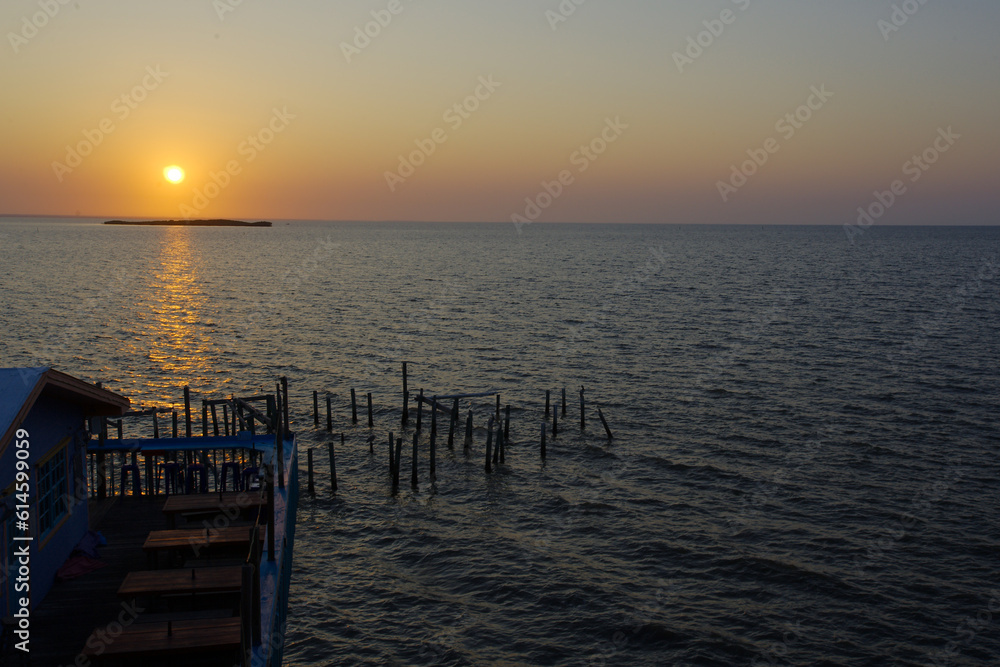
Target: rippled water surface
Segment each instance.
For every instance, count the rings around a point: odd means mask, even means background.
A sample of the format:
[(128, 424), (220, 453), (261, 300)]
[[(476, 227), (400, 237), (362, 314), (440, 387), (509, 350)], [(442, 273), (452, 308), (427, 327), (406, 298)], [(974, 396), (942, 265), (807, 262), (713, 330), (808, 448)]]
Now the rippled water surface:
[[(871, 228), (851, 245), (840, 228), (534, 225), (445, 225), (278, 223), (273, 229), (110, 228), (85, 222), (32, 219), (0, 222), (0, 365), (51, 365), (127, 394), (135, 404), (177, 405), (185, 383), (198, 399), (273, 388), (276, 377), (288, 376), (301, 449), (316, 448), (317, 496), (300, 504), (286, 653), (287, 665), (751, 665), (1000, 665), (1000, 487), (997, 483), (1000, 229)], [(413, 418), (404, 434), (403, 485), (394, 497), (388, 481), (388, 431), (400, 434), (401, 361), (409, 361), (410, 389), (432, 394), (496, 391), (512, 409), (507, 462), (488, 475), (482, 465), (492, 398), (468, 400), (477, 428), (471, 453), (439, 444), (436, 484), (428, 481), (426, 428), (420, 443), (419, 488), (408, 484)], [(542, 463), (538, 451), (546, 390), (568, 389), (568, 409)], [(376, 427), (350, 423), (350, 388), (373, 394)], [(332, 392), (333, 436), (312, 424), (312, 391)], [(336, 441), (339, 492), (330, 495), (327, 442)], [(594, 411), (600, 405), (616, 437), (609, 445)], [(579, 387), (588, 401), (586, 429), (580, 430)]]

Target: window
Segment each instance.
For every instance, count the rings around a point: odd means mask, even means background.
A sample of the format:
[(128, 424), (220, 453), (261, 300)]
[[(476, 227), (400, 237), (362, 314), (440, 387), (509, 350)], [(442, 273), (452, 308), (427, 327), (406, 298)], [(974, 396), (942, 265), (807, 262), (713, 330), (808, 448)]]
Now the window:
[(46, 461), (38, 466), (38, 492), (39, 504), (38, 521), (40, 537), (44, 537), (57, 523), (67, 511), (63, 500), (68, 491), (67, 482), (66, 447), (64, 446)]

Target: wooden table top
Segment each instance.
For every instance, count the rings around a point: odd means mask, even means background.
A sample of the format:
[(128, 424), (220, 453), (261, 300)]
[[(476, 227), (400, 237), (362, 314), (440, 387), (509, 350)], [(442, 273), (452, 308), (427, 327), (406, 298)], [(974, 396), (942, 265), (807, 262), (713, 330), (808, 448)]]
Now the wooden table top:
[(214, 493), (179, 495), (171, 495), (166, 501), (162, 511), (166, 514), (173, 514), (185, 512), (208, 512), (234, 508), (239, 509), (266, 506), (266, 499), (256, 492), (236, 492)]
[(236, 592), (241, 590), (242, 576), (242, 568), (238, 566), (225, 566), (190, 569), (129, 572), (118, 591), (118, 596), (127, 599), (141, 596), (201, 593)]
[[(159, 530), (150, 532), (143, 546), (144, 551), (152, 551), (183, 548), (192, 548), (198, 546), (234, 546), (249, 545), (251, 526), (232, 526), (218, 529), (197, 528), (186, 529)], [(261, 529), (259, 539), (264, 540), (266, 529)]]
[(240, 650), (241, 626), (240, 617), (220, 619), (179, 620), (172, 622), (172, 632), (169, 637), (167, 622), (135, 623), (129, 626), (111, 642), (102, 641), (96, 631), (88, 639), (82, 652), (86, 656), (102, 655), (120, 657), (136, 657), (191, 653), (212, 650)]

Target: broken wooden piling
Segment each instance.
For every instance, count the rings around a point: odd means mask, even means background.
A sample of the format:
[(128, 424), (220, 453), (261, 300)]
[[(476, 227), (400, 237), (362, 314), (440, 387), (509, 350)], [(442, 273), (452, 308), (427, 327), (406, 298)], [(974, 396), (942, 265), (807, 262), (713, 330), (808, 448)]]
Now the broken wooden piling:
[(318, 428), (319, 424), (319, 415), (318, 408), (319, 410), (318, 399), (318, 391), (313, 390), (313, 406), (314, 426)]
[(603, 426), (605, 430), (609, 441), (613, 440), (613, 435), (611, 431), (600, 407), (598, 407), (598, 415)]
[(371, 392), (367, 392), (368, 422), (369, 428), (374, 428), (373, 413), (373, 396)]
[(422, 387), (419, 391), (418, 400), (418, 404), (416, 422), (416, 429), (419, 433), (422, 427), (422, 416), (424, 399)]
[(403, 361), (402, 366), (403, 401), (402, 412), (402, 424), (404, 427), (407, 425), (409, 417), (408, 402), (408, 398), (409, 394), (407, 386), (407, 362)]
[(328, 391), (326, 394), (326, 428), (327, 432), (332, 432), (332, 400), (331, 396)]
[(190, 389), (186, 384), (183, 389), (185, 408), (185, 422), (186, 426), (185, 431), (188, 438), (192, 437), (192, 425), (191, 408)]

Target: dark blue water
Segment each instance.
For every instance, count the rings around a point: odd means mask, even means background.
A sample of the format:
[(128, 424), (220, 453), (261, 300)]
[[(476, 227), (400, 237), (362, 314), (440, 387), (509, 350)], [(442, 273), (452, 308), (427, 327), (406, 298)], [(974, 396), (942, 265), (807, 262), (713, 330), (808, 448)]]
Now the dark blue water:
[[(0, 366), (49, 364), (120, 391), (137, 403), (176, 405), (187, 382), (198, 399), (272, 388), (276, 377), (288, 375), (300, 446), (316, 448), (319, 494), (300, 505), (286, 655), (288, 665), (760, 665), (1000, 665), (1000, 553), (997, 404), (1000, 397), (1000, 228), (872, 228), (851, 245), (841, 228), (533, 225), (519, 235), (512, 225), (281, 224), (271, 229), (108, 228), (65, 221), (0, 222)], [(469, 401), (477, 426), (472, 454), (440, 448), (436, 484), (428, 482), (426, 430), (420, 444), (420, 488), (408, 485), (413, 420), (406, 431), (401, 492), (392, 496), (387, 476), (387, 431), (400, 432), (400, 361), (409, 361), (410, 388), (432, 394), (498, 391), (513, 410), (506, 463), (489, 475), (482, 467), (491, 398)], [(340, 492), (330, 496), (326, 431), (312, 428), (311, 391), (332, 392)], [(545, 390), (569, 389), (569, 410), (543, 464), (537, 453)], [(350, 423), (349, 393), (374, 394), (376, 428)], [(616, 436), (609, 445), (593, 409), (599, 404)], [(586, 386), (587, 428), (580, 429), (578, 391)]]

